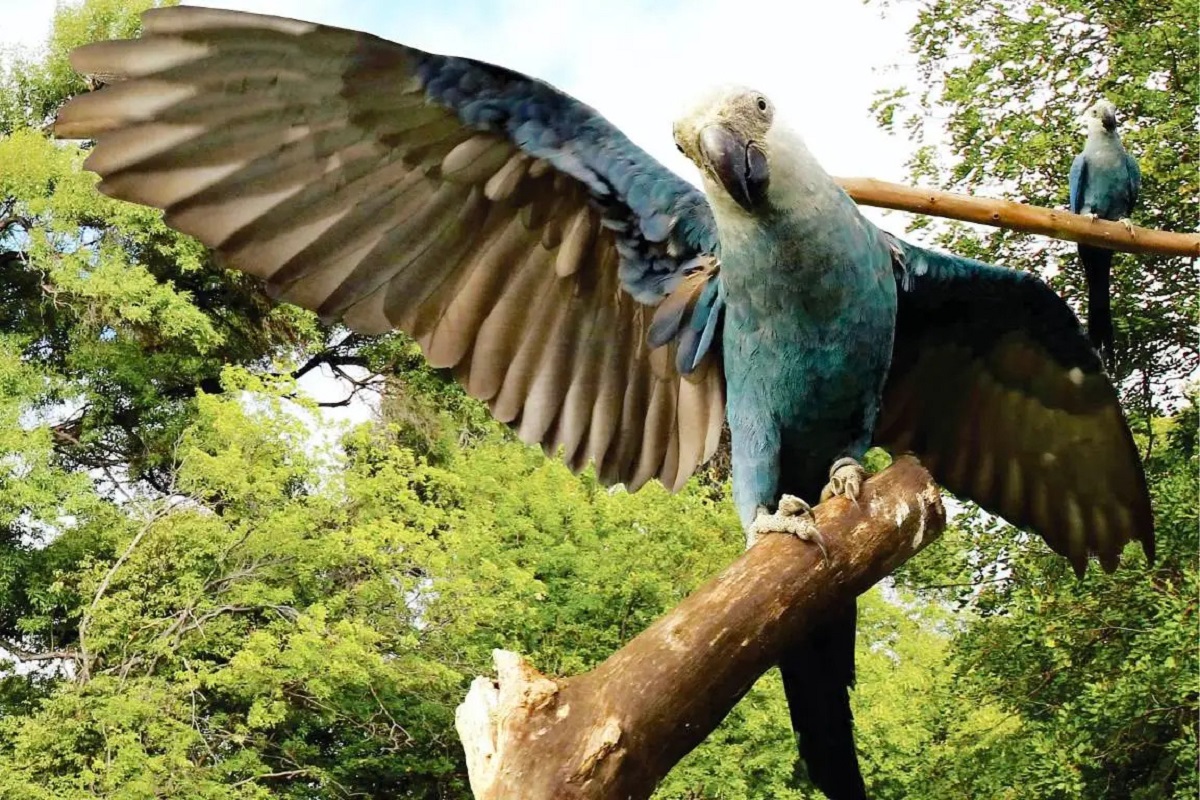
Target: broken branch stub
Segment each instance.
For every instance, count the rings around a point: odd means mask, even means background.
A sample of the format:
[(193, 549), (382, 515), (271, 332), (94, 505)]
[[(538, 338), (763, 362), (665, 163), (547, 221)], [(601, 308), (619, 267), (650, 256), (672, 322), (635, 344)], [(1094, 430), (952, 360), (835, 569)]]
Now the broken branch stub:
[(823, 561), (818, 548), (787, 535), (766, 535), (749, 551), (595, 669), (568, 679), (551, 679), (539, 673), (514, 652), (494, 651), (497, 679), (477, 678), (456, 714), (456, 726), (463, 743), (475, 800), (640, 800), (648, 798), (664, 775), (714, 729), (752, 685), (773, 664), (784, 645), (795, 638), (830, 605), (864, 592), (937, 537), (946, 520), (937, 486), (915, 459), (905, 457), (867, 482), (857, 504), (838, 497), (818, 506), (815, 512), (830, 558)]

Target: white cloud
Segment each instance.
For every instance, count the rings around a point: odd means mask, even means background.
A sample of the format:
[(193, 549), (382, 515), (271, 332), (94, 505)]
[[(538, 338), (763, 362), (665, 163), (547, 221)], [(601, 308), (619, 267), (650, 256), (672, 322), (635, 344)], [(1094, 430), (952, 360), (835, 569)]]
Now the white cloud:
[[(437, 4), (364, 0), (350, 3), (327, 0), (207, 0), (214, 6), (286, 15), (361, 30), (430, 51), (466, 56), (496, 63), (544, 79), (598, 109), (643, 148), (688, 179), (696, 181), (695, 168), (674, 150), (671, 123), (694, 99), (715, 85), (735, 83), (751, 86), (770, 95), (781, 115), (803, 135), (812, 151), (831, 174), (903, 181), (909, 144), (878, 129), (867, 111), (875, 90), (909, 76), (907, 69), (884, 71), (908, 58), (905, 33), (911, 21), (909, 9), (891, 6), (887, 17), (859, 2), (781, 3), (776, 0), (702, 0), (674, 3), (616, 0), (603, 3), (556, 0), (470, 0)], [(882, 223), (886, 212), (866, 208), (867, 215)], [(900, 219), (889, 214), (889, 227), (900, 229)]]
[(3, 5), (4, 24), (0, 28), (0, 61), (4, 56), (4, 51), (15, 46), (28, 49), (36, 48), (43, 44), (48, 36), (55, 6), (54, 0), (4, 0)]
[(770, 95), (778, 109), (805, 137), (811, 149), (832, 173), (902, 179), (908, 144), (878, 130), (866, 110), (884, 78), (875, 72), (905, 58), (907, 23), (897, 15), (885, 19), (858, 2), (785, 4), (769, 0), (704, 0), (683, 4), (647, 4), (633, 0), (564, 3), (559, 0), (502, 0), (487, 20), (447, 16), (439, 23), (428, 12), (413, 26), (406, 11), (392, 11), (372, 33), (427, 49), (470, 56), (498, 63), (546, 79), (600, 110), (636, 142), (684, 176), (695, 176), (691, 166), (674, 151), (670, 124), (692, 100), (715, 85), (733, 83), (751, 86)]
[[(462, 0), (436, 4), (377, 0), (205, 0), (204, 5), (291, 16), (365, 31), (424, 49), (487, 60), (543, 78), (599, 109), (641, 146), (686, 177), (694, 178), (693, 167), (675, 152), (670, 134), (672, 121), (696, 97), (716, 84), (738, 83), (766, 92), (831, 173), (901, 180), (909, 145), (877, 129), (867, 112), (874, 90), (906, 73), (880, 71), (905, 59), (909, 10), (892, 6), (887, 17), (859, 2), (781, 3), (774, 0), (698, 0), (688, 3), (649, 3), (644, 0), (613, 0), (603, 3), (557, 0)], [(41, 43), (48, 31), (56, 0), (6, 1), (5, 24), (0, 33), (0, 45)]]

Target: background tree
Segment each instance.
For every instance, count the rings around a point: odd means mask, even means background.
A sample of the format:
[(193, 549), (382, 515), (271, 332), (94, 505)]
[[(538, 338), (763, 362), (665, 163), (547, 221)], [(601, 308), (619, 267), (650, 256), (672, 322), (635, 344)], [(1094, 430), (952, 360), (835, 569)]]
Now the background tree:
[[(92, 0), (60, 8), (45, 56), (10, 58), (0, 77), (0, 648), (11, 660), (0, 676), (0, 797), (87, 800), (98, 798), (469, 798), (452, 715), (472, 675), (489, 671), (492, 647), (520, 650), (546, 673), (577, 673), (595, 664), (737, 555), (742, 542), (720, 466), (672, 497), (655, 484), (632, 496), (577, 475), (516, 441), (400, 335), (361, 340), (289, 306), (273, 306), (250, 279), (218, 269), (195, 243), (165, 227), (156, 213), (97, 195), (78, 148), (49, 141), (44, 128), (64, 98), (87, 87), (67, 66), (66, 52), (85, 41), (132, 35), (148, 0)], [(855, 707), (867, 778), (879, 798), (1193, 797), (1196, 789), (1196, 408), (1160, 388), (1194, 362), (1195, 277), (1178, 262), (1124, 260), (1116, 311), (1134, 321), (1120, 331), (1131, 396), (1140, 403), (1150, 376), (1155, 447), (1148, 463), (1159, 521), (1160, 559), (1151, 573), (1132, 549), (1129, 569), (1076, 582), (1044, 546), (971, 516), (862, 603)], [(1045, 21), (1094, 14), (1100, 27), (1055, 23), (1097, 37), (1111, 80), (1147, 178), (1141, 223), (1184, 229), (1197, 216), (1193, 126), (1197, 43), (1181, 32), (1195, 5), (1086, 8), (1067, 3), (986, 5), (926, 1), (911, 37), (930, 85), (927, 137), (914, 163), (916, 177), (941, 176), (948, 186), (1004, 186), (1015, 198), (1065, 200), (1066, 166), (1078, 145), (1063, 98), (1082, 106), (1086, 93), (1059, 79), (1093, 67)], [(757, 685), (716, 734), (670, 774), (658, 793), (665, 800), (803, 799), (818, 795), (790, 778), (793, 748), (778, 680), (772, 674)], [(297, 391), (296, 381), (317, 369), (342, 371), (348, 392), (380, 391), (378, 420), (316, 437), (318, 407)], [(1077, 293), (1072, 248), (1002, 233), (983, 241), (955, 226), (954, 245), (1041, 270), (1063, 261), (1059, 287)], [(892, 95), (879, 112), (899, 124), (914, 98)], [(1001, 86), (1008, 59), (1040, 90)], [(1149, 75), (1192, 92), (1188, 100), (1146, 84)], [(1004, 115), (982, 102), (987, 96), (1007, 98)], [(1133, 25), (1163, 18), (1178, 26)]]
[[(1097, 0), (1008, 0), (979, 3), (968, 0), (876, 0), (883, 8), (904, 3), (917, 8), (917, 21), (908, 33), (920, 82), (881, 91), (874, 107), (880, 126), (909, 135), (917, 147), (910, 164), (912, 180), (964, 192), (976, 190), (1042, 206), (1067, 207), (1069, 164), (1084, 142), (1076, 117), (1101, 95), (1116, 103), (1125, 145), (1139, 161), (1144, 179), (1135, 221), (1146, 227), (1178, 231), (1194, 231), (1200, 210), (1200, 183), (1197, 172), (1196, 103), (1200, 86), (1196, 25), (1200, 10), (1196, 0), (1150, 0), (1146, 2), (1101, 2)], [(1195, 374), (1199, 361), (1195, 336), (1200, 290), (1195, 265), (1184, 259), (1118, 254), (1112, 275), (1117, 344), (1115, 377), (1124, 383), (1127, 402), (1141, 417), (1179, 405), (1179, 383)], [(1073, 245), (992, 229), (985, 232), (962, 225), (936, 225), (939, 242), (954, 250), (1015, 267), (1036, 270), (1077, 307), (1086, 293)]]
[[(1113, 286), (1118, 349), (1115, 370), (1147, 461), (1157, 519), (1158, 561), (1148, 577), (1126, 553), (1128, 567), (1107, 578), (1094, 569), (1079, 583), (1036, 542), (994, 534), (995, 522), (978, 515), (959, 524), (969, 534), (958, 549), (944, 545), (900, 577), (908, 585), (931, 582), (958, 584), (940, 595), (975, 611), (950, 647), (957, 688), (963, 697), (998, 702), (1019, 725), (1019, 734), (967, 761), (950, 794), (961, 796), (1006, 796), (999, 786), (1017, 787), (1020, 797), (1186, 797), (1196, 793), (1197, 647), (1197, 525), (1194, 391), (1198, 284), (1195, 263), (1182, 259), (1118, 255)], [(1066, 205), (1068, 165), (1082, 142), (1074, 118), (1101, 94), (1120, 108), (1123, 137), (1144, 170), (1138, 224), (1172, 230), (1193, 231), (1199, 214), (1195, 111), (1198, 98), (1197, 2), (1148, 2), (916, 0), (917, 20), (909, 35), (921, 84), (882, 91), (875, 106), (880, 125), (907, 133), (918, 146), (910, 165), (913, 179), (961, 191), (977, 190), (1039, 205)], [(1073, 302), (1086, 295), (1073, 246), (1015, 234), (921, 221), (914, 223), (947, 247), (1014, 267), (1037, 271)]]

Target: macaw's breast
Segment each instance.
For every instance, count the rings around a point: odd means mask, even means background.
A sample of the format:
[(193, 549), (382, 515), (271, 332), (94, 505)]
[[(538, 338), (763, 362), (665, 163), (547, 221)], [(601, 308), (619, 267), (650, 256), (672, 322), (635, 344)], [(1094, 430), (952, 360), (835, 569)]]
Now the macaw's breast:
[[(887, 248), (863, 247), (856, 258), (817, 260), (812, 253), (800, 268), (786, 266), (760, 271), (757, 280), (736, 269), (724, 272), (729, 281), (724, 340), (729, 419), (733, 435), (762, 426), (775, 426), (781, 439), (783, 472), (823, 479), (832, 461), (845, 454), (861, 455), (868, 445), (891, 355), (896, 313), (896, 287)], [(807, 490), (784, 483), (783, 490), (794, 492)]]

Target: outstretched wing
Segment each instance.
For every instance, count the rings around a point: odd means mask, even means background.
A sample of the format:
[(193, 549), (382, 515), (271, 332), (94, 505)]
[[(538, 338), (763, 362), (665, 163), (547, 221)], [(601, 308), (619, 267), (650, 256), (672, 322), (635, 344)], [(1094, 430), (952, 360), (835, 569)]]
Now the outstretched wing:
[(1011, 522), (1040, 534), (1055, 551), (1068, 557), (1078, 573), (1084, 570), (1089, 552), (1097, 554), (1106, 570), (1114, 569), (1125, 543), (1136, 538), (1153, 558), (1153, 520), (1142, 464), (1114, 390), (1072, 311), (1035, 275), (932, 252), (892, 238), (900, 262), (900, 296), (893, 358), (876, 435), (877, 443), (895, 452), (914, 451), (941, 484)]
[(1073, 160), (1069, 173), (1069, 207), (1072, 213), (1079, 214), (1082, 208), (1085, 184), (1087, 177), (1087, 164), (1085, 155), (1081, 153)]
[[(719, 320), (720, 311), (690, 302), (697, 284), (717, 284), (715, 227), (704, 195), (639, 149), (594, 110), (538, 80), (482, 62), (430, 54), (364, 34), (287, 19), (187, 6), (146, 11), (142, 39), (85, 45), (71, 55), (80, 72), (103, 75), (112, 85), (68, 102), (55, 123), (57, 136), (97, 140), (85, 167), (100, 174), (102, 192), (165, 210), (167, 223), (215, 249), (230, 265), (265, 279), (271, 293), (368, 334), (399, 328), (415, 336), (433, 365), (452, 368), (471, 394), (488, 402), (495, 417), (514, 426), (524, 440), (562, 453), (576, 470), (594, 460), (603, 480), (638, 486), (653, 476), (675, 489), (716, 449), (723, 417), (724, 387), (716, 339), (686, 338), (696, 318)], [(655, 350), (646, 345), (653, 308), (682, 287), (683, 324)]]

